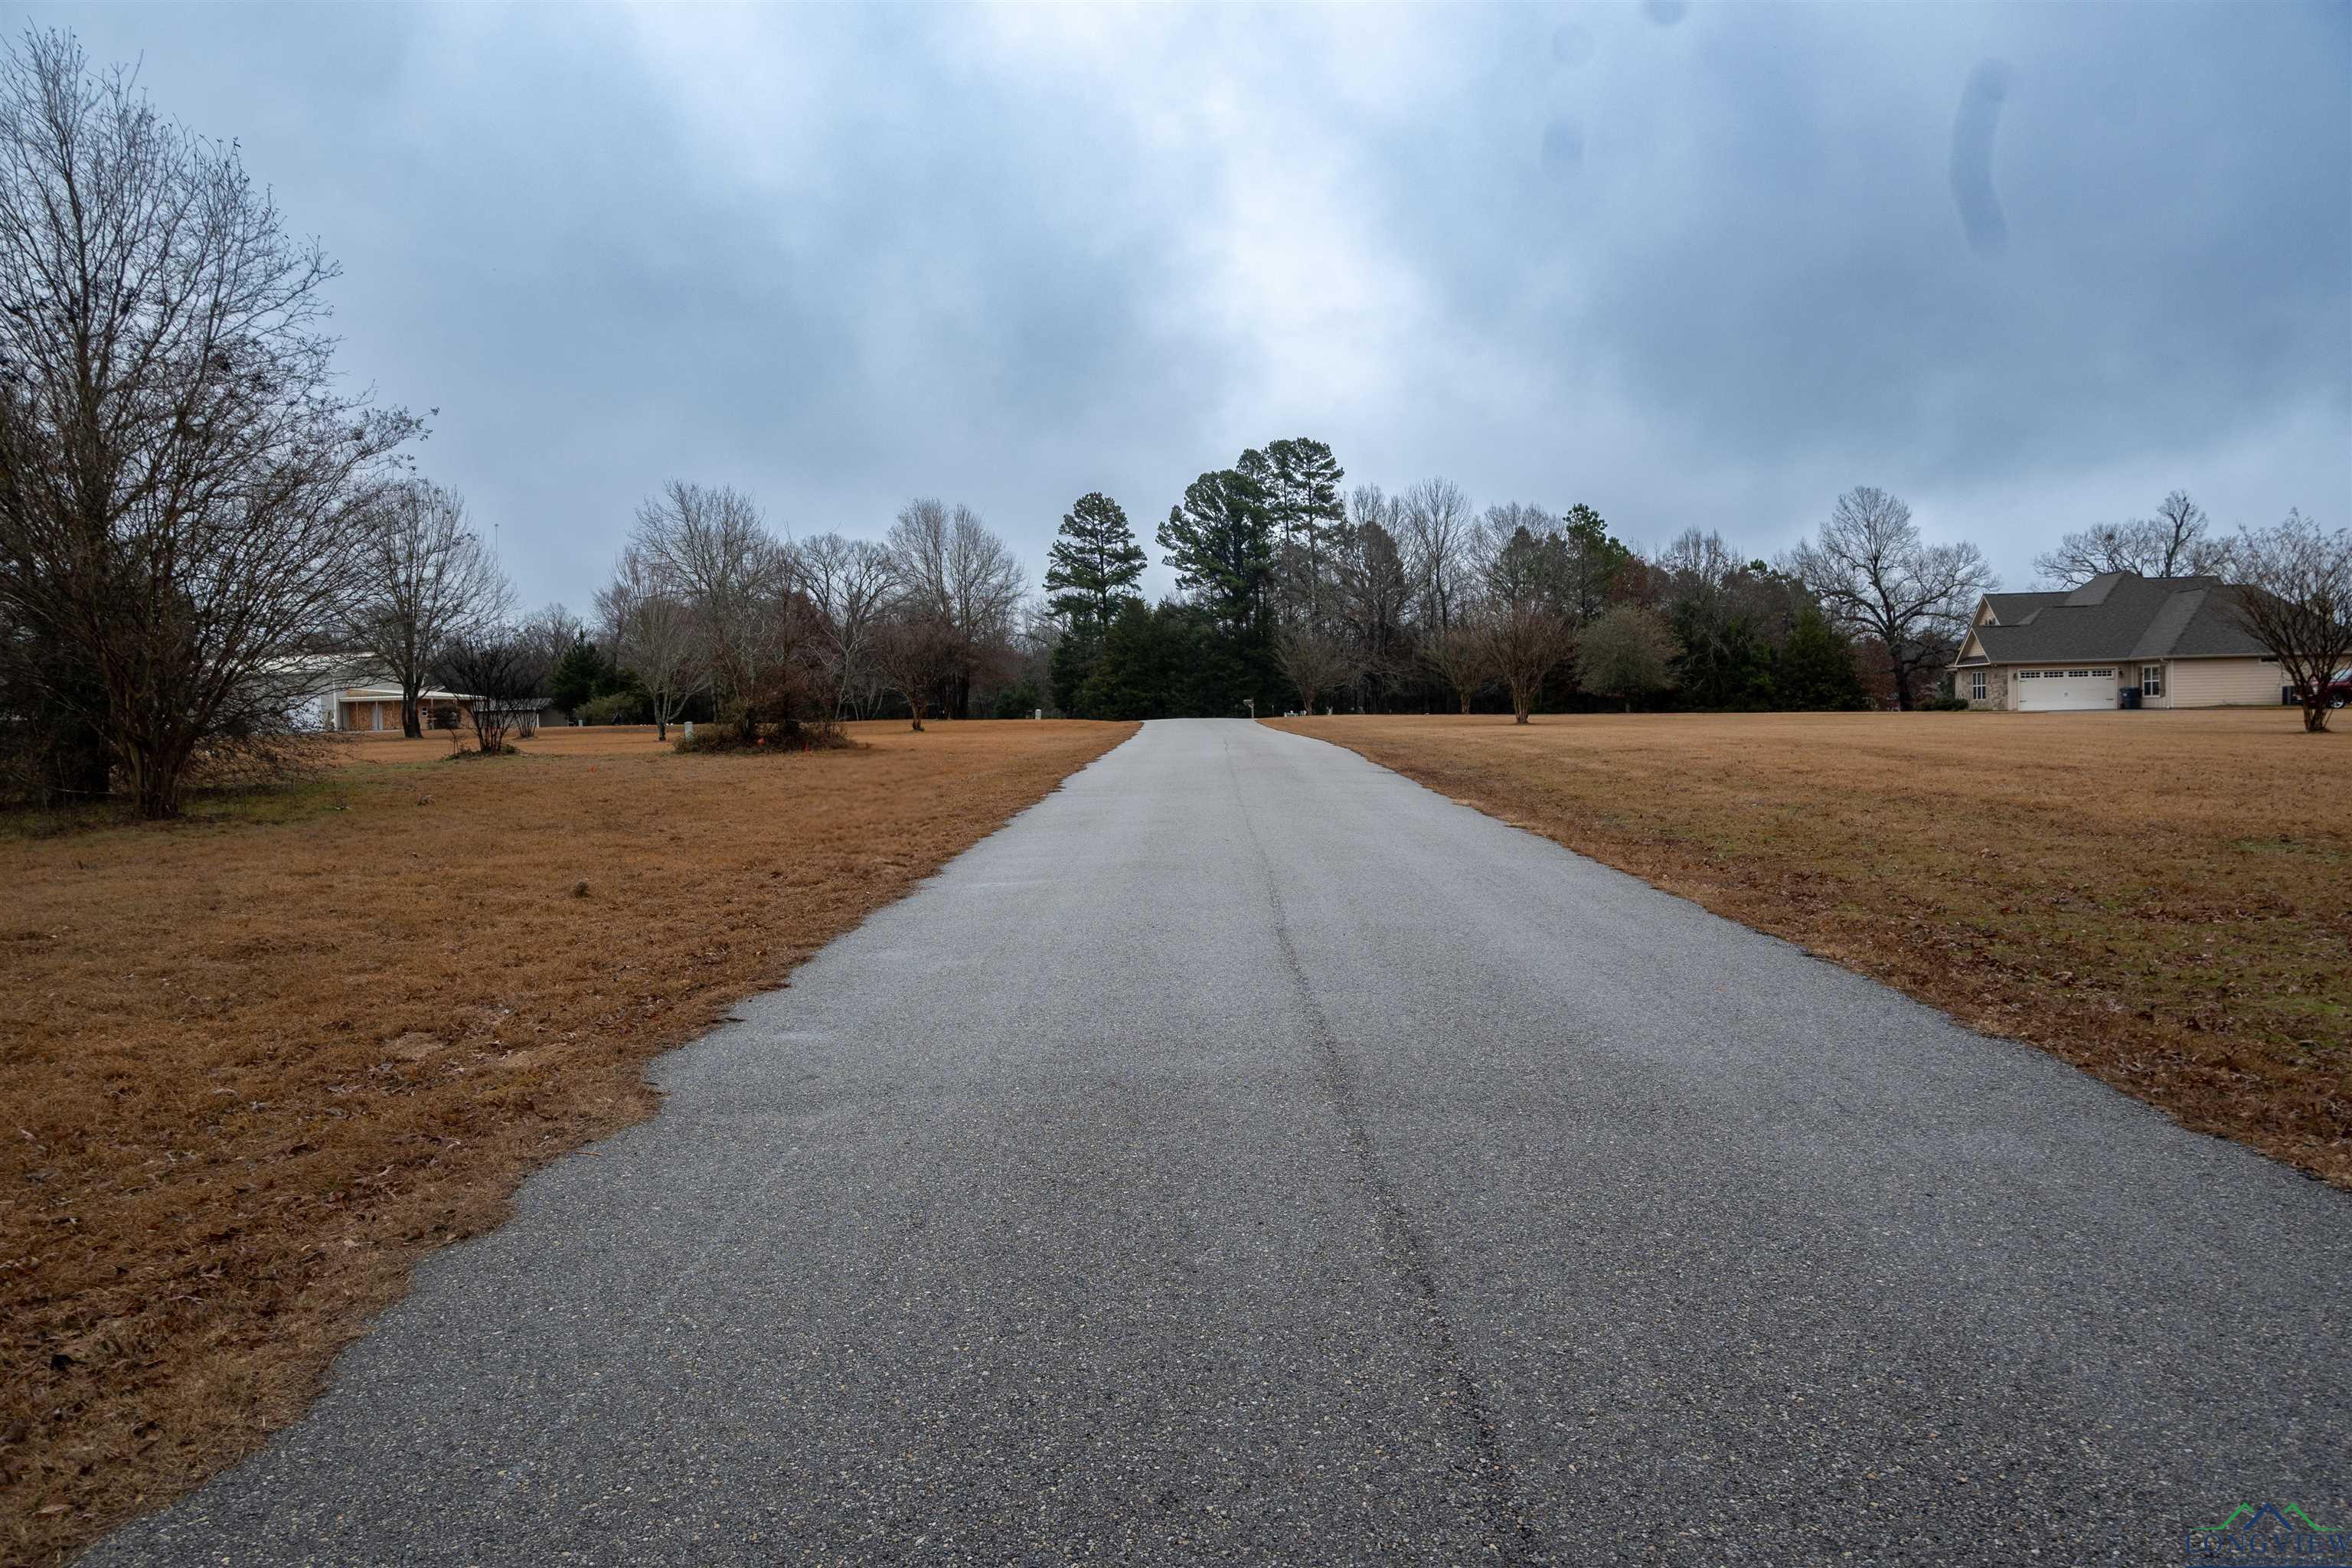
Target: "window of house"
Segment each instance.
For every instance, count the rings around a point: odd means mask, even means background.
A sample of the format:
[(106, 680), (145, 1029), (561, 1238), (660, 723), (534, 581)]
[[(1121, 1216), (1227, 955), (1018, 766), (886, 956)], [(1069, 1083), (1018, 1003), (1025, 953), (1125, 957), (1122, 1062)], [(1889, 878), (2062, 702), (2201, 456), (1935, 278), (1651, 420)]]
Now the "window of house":
[(2161, 665), (2142, 666), (2141, 676), (2141, 689), (2144, 696), (2161, 696), (2163, 691)]
[(2065, 672), (2068, 678), (2077, 679), (2089, 677), (2093, 672), (2088, 669), (2073, 669)]
[(2016, 672), (2018, 679), (2038, 679), (2042, 673), (2037, 670), (2022, 670)]
[(1970, 679), (1970, 698), (1976, 700), (1983, 700), (1988, 699), (1988, 677), (1986, 672), (1980, 670), (1972, 672)]
[(2114, 676), (2116, 672), (2113, 668), (2094, 668), (2089, 672), (2093, 677), (2101, 678), (2105, 678)]

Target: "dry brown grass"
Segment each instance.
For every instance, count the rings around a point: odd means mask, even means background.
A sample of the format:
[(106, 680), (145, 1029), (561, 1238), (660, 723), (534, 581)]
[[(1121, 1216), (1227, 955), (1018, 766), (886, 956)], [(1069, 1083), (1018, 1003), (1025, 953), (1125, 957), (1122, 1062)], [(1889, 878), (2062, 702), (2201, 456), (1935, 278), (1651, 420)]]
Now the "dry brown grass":
[(1906, 991), (1984, 1030), (2030, 1041), (2199, 1129), (2246, 1142), (2341, 1185), (2352, 1186), (2352, 738), (2303, 734), (2293, 712), (2263, 710), (2033, 715), (1982, 714), (1549, 716), (1521, 729), (1506, 718), (1350, 717), (1281, 721), (1276, 727), (1339, 742), (1457, 799)]
[(0, 1187), (0, 1555), (51, 1561), (133, 1510), (180, 1492), (299, 1414), (332, 1352), (399, 1293), (421, 1254), (498, 1222), (520, 1177), (550, 1157), (649, 1113), (646, 1059), (699, 1033), (736, 998), (782, 984), (794, 965), (1132, 731), (1132, 724), (1004, 723), (856, 726), (856, 750), (771, 757), (674, 756), (644, 731), (550, 731), (515, 757), (446, 763), (447, 741), (358, 742), (329, 779), (302, 790), (211, 804), (187, 822), (0, 839), (0, 1067), (8, 1087)]

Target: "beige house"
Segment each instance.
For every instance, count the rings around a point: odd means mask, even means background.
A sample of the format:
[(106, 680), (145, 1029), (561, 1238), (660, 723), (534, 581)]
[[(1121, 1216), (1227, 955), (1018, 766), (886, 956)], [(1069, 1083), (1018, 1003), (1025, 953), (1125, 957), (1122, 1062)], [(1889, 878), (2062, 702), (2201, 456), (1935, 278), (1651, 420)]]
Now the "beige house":
[[(365, 661), (341, 656), (307, 656), (283, 660), (271, 676), (289, 689), (288, 708), (299, 728), (351, 733), (401, 736), (401, 687), (383, 670)], [(430, 688), (419, 693), (420, 721), (426, 729), (457, 729), (470, 724), (473, 696)], [(535, 732), (545, 700), (510, 705), (510, 728), (526, 736)]]
[[(401, 734), (402, 729), (402, 692), (397, 684), (364, 683), (331, 689), (320, 694), (322, 727), (346, 732)], [(442, 728), (456, 728), (467, 722), (471, 698), (440, 689), (426, 689), (419, 693), (420, 721), (428, 728), (435, 727), (436, 710), (442, 710)]]
[(2152, 579), (2120, 571), (2102, 574), (2074, 591), (1985, 595), (1952, 668), (1955, 693), (1975, 708), (2025, 711), (2105, 709), (2280, 705), (2288, 682), (2278, 662), (2240, 626), (2229, 606), (2236, 589), (2211, 576)]

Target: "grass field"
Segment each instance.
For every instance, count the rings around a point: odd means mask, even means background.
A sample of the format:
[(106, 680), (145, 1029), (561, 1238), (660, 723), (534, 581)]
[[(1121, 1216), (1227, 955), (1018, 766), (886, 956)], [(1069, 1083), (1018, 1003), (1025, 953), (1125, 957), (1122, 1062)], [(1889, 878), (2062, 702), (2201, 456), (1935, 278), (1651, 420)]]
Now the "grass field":
[(855, 726), (856, 750), (773, 756), (674, 756), (646, 731), (551, 731), (512, 758), (447, 762), (447, 741), (351, 742), (325, 780), (285, 793), (200, 803), (186, 822), (0, 837), (0, 1067), (9, 1089), (0, 1145), (0, 1559), (50, 1561), (135, 1509), (181, 1491), (298, 1414), (333, 1352), (397, 1295), (421, 1254), (497, 1222), (520, 1177), (553, 1155), (650, 1112), (646, 1059), (701, 1032), (736, 998), (780, 984), (800, 962), (1131, 732), (1133, 725), (1008, 722)]
[(1433, 789), (1939, 1005), (1976, 1027), (2031, 1042), (2200, 1129), (2244, 1141), (2342, 1186), (2352, 1186), (2352, 735), (2304, 735), (2292, 712), (2254, 710), (2136, 713), (1559, 716), (1517, 728), (1505, 717), (1344, 717), (1279, 721), (1277, 727), (1343, 744)]

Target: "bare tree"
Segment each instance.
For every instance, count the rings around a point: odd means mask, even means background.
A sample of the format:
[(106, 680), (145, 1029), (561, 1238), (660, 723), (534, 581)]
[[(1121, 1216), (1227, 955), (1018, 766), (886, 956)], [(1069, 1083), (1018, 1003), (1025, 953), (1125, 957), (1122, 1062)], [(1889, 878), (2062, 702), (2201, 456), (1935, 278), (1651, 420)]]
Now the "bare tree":
[(2057, 548), (2036, 558), (2035, 567), (2044, 579), (2063, 587), (2076, 587), (2106, 572), (2130, 572), (2150, 577), (2225, 574), (2231, 570), (2231, 542), (2210, 533), (2210, 518), (2185, 490), (2175, 489), (2162, 500), (2154, 518), (2101, 524), (2063, 537)]
[(89, 803), (110, 794), (113, 756), (101, 721), (105, 712), (104, 690), (86, 664), (61, 644), (8, 618), (5, 598), (0, 598), (0, 796), (46, 806)]
[(699, 641), (696, 662), (706, 674), (723, 718), (736, 725), (742, 739), (751, 742), (763, 718), (789, 721), (798, 688), (798, 658), (807, 627), (794, 592), (795, 571), (790, 553), (766, 529), (751, 497), (734, 489), (672, 480), (657, 497), (641, 505), (632, 542), (689, 607)]
[[(1516, 502), (1491, 506), (1471, 525), (1469, 558), (1491, 577), (1492, 570), (1521, 533), (1538, 545), (1551, 538), (1558, 523), (1555, 516), (1539, 506)], [(1537, 569), (1538, 562), (1522, 550), (1522, 563), (1529, 570)]]
[(2331, 683), (2352, 663), (2352, 531), (2326, 531), (2296, 511), (2273, 529), (2242, 531), (2232, 554), (2239, 584), (2229, 598), (2237, 622), (2277, 658), (2302, 707), (2305, 731), (2323, 732), (2328, 726)]
[(1885, 648), (1898, 708), (1912, 710), (1918, 671), (1948, 656), (1981, 595), (1997, 586), (1997, 579), (1973, 543), (1930, 545), (1924, 542), (1904, 501), (1872, 487), (1859, 487), (1841, 496), (1817, 540), (1800, 545), (1784, 558), (1781, 568), (1802, 583), (1833, 623), (1850, 635), (1876, 637)]
[(1457, 605), (1454, 624), (1443, 628), (1424, 627), (1419, 646), (1420, 658), (1457, 700), (1460, 713), (1468, 714), (1476, 690), (1494, 674), (1491, 645), (1476, 624), (1476, 605)]
[(499, 564), (467, 522), (463, 500), (457, 492), (417, 479), (390, 489), (370, 523), (363, 546), (363, 578), (350, 630), (351, 640), (380, 661), (402, 689), (402, 733), (412, 739), (423, 735), (419, 700), (433, 654), (444, 642), (478, 626), (500, 622), (511, 615), (512, 590)]
[(49, 712), (100, 735), (146, 816), (175, 815), (192, 766), (208, 755), (282, 746), (303, 696), (289, 657), (342, 627), (365, 577), (364, 542), (395, 452), (420, 426), (406, 413), (376, 409), (336, 385), (322, 289), (338, 270), (317, 247), (289, 237), (267, 194), (244, 174), (236, 147), (160, 120), (124, 69), (96, 73), (69, 35), (30, 31), (0, 59), (0, 626), (37, 656), (24, 660)]
[(450, 690), (465, 698), (481, 753), (499, 756), (509, 750), (505, 735), (541, 694), (550, 669), (541, 641), (520, 626), (488, 624), (466, 626), (445, 642), (434, 657), (433, 668), (436, 679)]
[(875, 643), (876, 665), (890, 689), (898, 691), (908, 706), (912, 731), (921, 731), (933, 692), (950, 677), (959, 655), (959, 639), (953, 628), (925, 605), (902, 604), (878, 626)]
[(827, 690), (828, 713), (837, 722), (873, 660), (876, 642), (895, 591), (895, 572), (889, 551), (869, 541), (847, 539), (835, 531), (801, 542), (794, 553), (803, 589), (818, 611), (814, 656)]
[(1528, 724), (1545, 681), (1566, 660), (1574, 645), (1573, 630), (1559, 612), (1533, 598), (1512, 603), (1489, 603), (1467, 624), (1466, 636), (1480, 647), (1479, 663), (1507, 686), (1516, 723)]
[(1300, 692), (1304, 710), (1311, 715), (1317, 710), (1318, 698), (1345, 684), (1354, 674), (1355, 663), (1347, 644), (1336, 636), (1304, 625), (1284, 628), (1276, 634), (1276, 658), (1284, 674)]
[(1671, 630), (1655, 612), (1630, 604), (1612, 606), (1582, 631), (1577, 650), (1580, 683), (1594, 695), (1619, 698), (1630, 713), (1633, 700), (1672, 686), (1672, 663), (1677, 648)]
[(1655, 557), (1654, 566), (1676, 581), (1676, 586), (1684, 592), (1720, 593), (1748, 566), (1724, 541), (1720, 533), (1691, 528), (1676, 537)]
[(1073, 635), (1066, 617), (1043, 598), (1030, 598), (1024, 601), (1012, 645), (1018, 658), (1019, 673), (1016, 679), (1045, 699), (1037, 706), (1041, 708), (1053, 704), (1054, 663), (1064, 641)]
[(708, 686), (708, 673), (699, 658), (704, 638), (690, 605), (658, 559), (634, 544), (624, 551), (613, 583), (596, 594), (597, 610), (619, 665), (635, 676), (651, 698), (658, 739), (667, 741), (667, 728), (682, 715), (687, 704)]
[(1474, 636), (1483, 647), (1486, 668), (1503, 681), (1510, 695), (1515, 723), (1527, 724), (1546, 681), (1568, 657), (1573, 645), (1573, 626), (1557, 606), (1547, 565), (1558, 549), (1548, 541), (1549, 516), (1538, 509), (1511, 507), (1493, 509), (1481, 525), (1479, 537), (1483, 556), (1483, 610), (1473, 624)]
[(1467, 559), (1473, 544), (1472, 510), (1467, 495), (1449, 480), (1433, 478), (1411, 486), (1402, 498), (1402, 545), (1417, 586), (1422, 625), (1440, 639), (1453, 626), (1466, 599), (1465, 579), (1468, 574)]
[(1413, 587), (1392, 527), (1398, 508), (1375, 488), (1364, 487), (1354, 493), (1350, 525), (1338, 544), (1336, 573), (1340, 623), (1352, 647), (1355, 665), (1370, 698), (1383, 697), (1387, 680), (1405, 671), (1411, 660), (1411, 612)]
[(1009, 547), (969, 508), (959, 503), (951, 510), (935, 499), (919, 498), (902, 509), (888, 533), (887, 544), (900, 596), (911, 615), (927, 613), (949, 632), (942, 652), (952, 717), (968, 717), (972, 682), (995, 656), (1006, 655), (1025, 587), (1023, 573)]
[(586, 637), (587, 627), (581, 618), (561, 601), (552, 601), (521, 622), (520, 633), (532, 644), (551, 670)]

